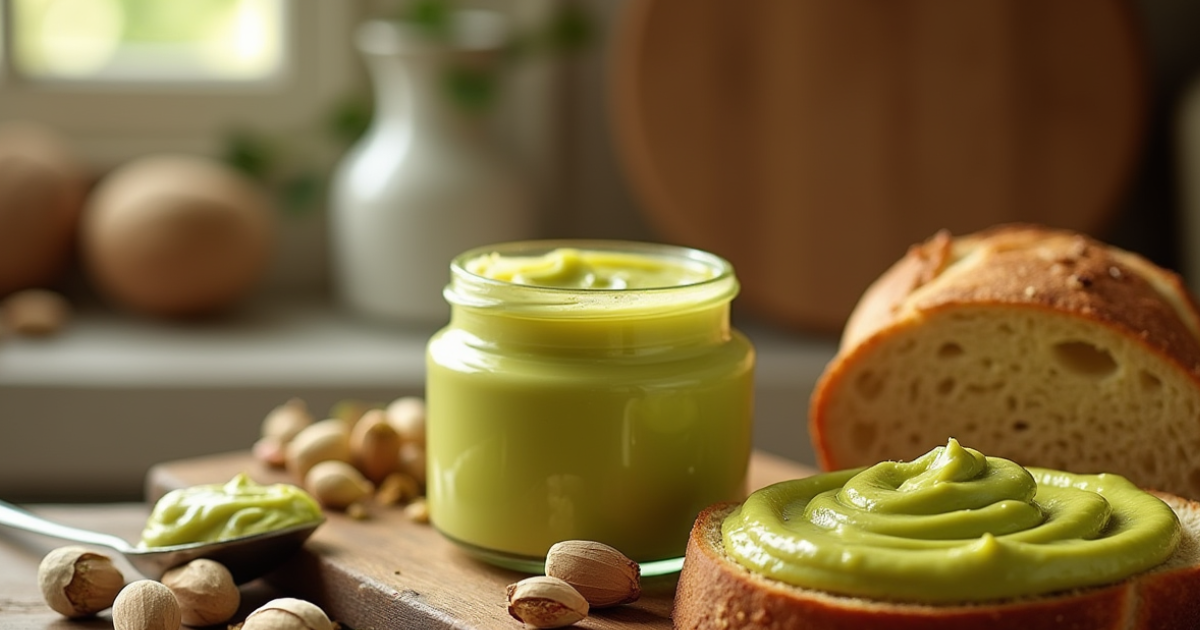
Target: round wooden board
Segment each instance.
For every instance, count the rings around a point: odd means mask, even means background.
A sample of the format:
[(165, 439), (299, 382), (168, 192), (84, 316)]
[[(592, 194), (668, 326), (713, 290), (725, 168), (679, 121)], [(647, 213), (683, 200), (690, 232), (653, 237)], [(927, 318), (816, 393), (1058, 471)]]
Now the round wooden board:
[(944, 228), (959, 234), (1002, 222), (1027, 221), (1097, 233), (1114, 211), (1131, 176), (1140, 147), (1147, 94), (1143, 55), (1129, 3), (1121, 0), (1014, 2), (1007, 0), (750, 0), (629, 0), (618, 25), (612, 68), (612, 113), (620, 156), (642, 205), (664, 240), (706, 249), (731, 259), (744, 286), (739, 303), (766, 319), (803, 331), (838, 332), (863, 290), (912, 244)]

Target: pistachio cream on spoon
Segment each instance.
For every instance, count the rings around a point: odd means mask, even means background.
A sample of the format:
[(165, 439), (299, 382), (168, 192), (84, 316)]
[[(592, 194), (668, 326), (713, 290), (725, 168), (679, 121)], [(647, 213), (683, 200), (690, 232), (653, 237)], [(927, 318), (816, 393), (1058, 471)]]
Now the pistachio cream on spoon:
[(316, 501), (300, 488), (289, 484), (259, 485), (243, 473), (223, 484), (207, 484), (178, 489), (167, 493), (156, 503), (143, 531), (140, 548), (155, 548), (202, 542), (215, 542), (278, 530), (321, 520), (324, 516)]
[(1114, 474), (1085, 475), (1021, 466), (1004, 458), (988, 457), (953, 440), (910, 462), (885, 462), (866, 468), (828, 473), (772, 485), (752, 494), (723, 524), (724, 547), (733, 559), (750, 570), (796, 586), (876, 599), (932, 603), (972, 602), (1035, 595), (1114, 582), (1162, 563), (1173, 554), (1182, 536), (1178, 520), (1169, 505)]

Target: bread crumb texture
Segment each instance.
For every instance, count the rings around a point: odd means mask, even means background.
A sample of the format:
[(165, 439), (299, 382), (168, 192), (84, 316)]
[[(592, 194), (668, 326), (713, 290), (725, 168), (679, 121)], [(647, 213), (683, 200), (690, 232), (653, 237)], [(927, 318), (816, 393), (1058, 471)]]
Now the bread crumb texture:
[(1143, 486), (1195, 499), (1200, 493), (1200, 423), (1200, 342), (1195, 308), (1177, 276), (1133, 255), (1078, 235), (1021, 226), (965, 237), (947, 247), (944, 235), (907, 256), (867, 291), (847, 326), (841, 350), (827, 368), (813, 395), (809, 426), (822, 467), (834, 469), (916, 457), (952, 437), (992, 455), (1009, 458), (1025, 466), (1039, 466), (1081, 473), (1116, 472)]

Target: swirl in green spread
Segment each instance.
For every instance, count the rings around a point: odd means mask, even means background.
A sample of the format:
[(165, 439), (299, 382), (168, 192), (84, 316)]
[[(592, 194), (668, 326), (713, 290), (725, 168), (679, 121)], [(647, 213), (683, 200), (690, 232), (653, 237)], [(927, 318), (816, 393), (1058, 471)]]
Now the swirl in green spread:
[(224, 484), (199, 485), (168, 492), (157, 502), (143, 531), (140, 547), (156, 548), (201, 542), (214, 542), (278, 530), (324, 519), (318, 503), (300, 488), (287, 484), (259, 485), (243, 473)]
[(972, 602), (1035, 595), (1114, 582), (1158, 565), (1172, 555), (1181, 537), (1178, 519), (1168, 505), (1119, 476), (1110, 474), (1080, 475), (1033, 468), (1027, 470), (1008, 460), (987, 456), (951, 441), (910, 462), (885, 462), (868, 468), (835, 472), (772, 485), (755, 493), (723, 522), (723, 538), (727, 553), (746, 568), (790, 584), (841, 594), (891, 600), (932, 603)]
[(598, 290), (619, 290), (682, 286), (711, 279), (715, 273), (707, 266), (639, 254), (594, 250), (580, 250), (572, 248), (560, 248), (539, 256), (502, 256), (496, 253), (484, 255), (467, 262), (467, 270), (478, 275), (517, 284), (546, 287)]

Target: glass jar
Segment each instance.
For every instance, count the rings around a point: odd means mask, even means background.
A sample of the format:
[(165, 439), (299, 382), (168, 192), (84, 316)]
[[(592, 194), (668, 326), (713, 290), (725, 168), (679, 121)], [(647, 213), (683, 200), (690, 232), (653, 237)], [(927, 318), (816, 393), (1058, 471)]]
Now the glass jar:
[[(527, 572), (541, 572), (548, 547), (563, 539), (585, 539), (607, 543), (642, 564), (643, 575), (677, 571), (697, 512), (714, 502), (742, 500), (751, 448), (754, 351), (749, 341), (729, 324), (730, 303), (739, 287), (730, 263), (699, 250), (655, 244), (605, 241), (530, 241), (492, 246), (466, 252), (454, 259), (445, 296), (451, 307), (451, 322), (428, 343), (426, 396), (428, 409), (428, 497), (432, 523), (441, 533), (484, 561)], [(510, 278), (473, 269), (485, 260), (537, 267), (532, 279)], [(559, 255), (564, 251), (612, 264), (598, 276)], [(556, 277), (544, 285), (544, 270), (582, 280), (589, 288)]]

